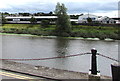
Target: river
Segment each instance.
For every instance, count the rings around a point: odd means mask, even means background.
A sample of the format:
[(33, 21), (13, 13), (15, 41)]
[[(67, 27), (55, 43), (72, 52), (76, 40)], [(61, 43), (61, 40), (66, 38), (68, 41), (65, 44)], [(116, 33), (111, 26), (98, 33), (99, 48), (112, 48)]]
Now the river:
[[(96, 40), (98, 41), (92, 40), (82, 40), (78, 39), (74, 40), (75, 39), (56, 38), (46, 38), (30, 36), (26, 36), (10, 35), (0, 35), (0, 42), (1, 40), (0, 46), (3, 46), (0, 48), (2, 51), (2, 58), (10, 58), (10, 59), (14, 58), (18, 59), (19, 58), (42, 58), (58, 56), (62, 56), (66, 55), (83, 53), (90, 52), (91, 48), (96, 48), (99, 53), (118, 59), (118, 42), (116, 41), (106, 41)], [(86, 55), (82, 56), (79, 56), (67, 58), (62, 58), (51, 60), (31, 61), (21, 61), (24, 63), (35, 65), (45, 66), (53, 68), (63, 69), (68, 70), (88, 73), (91, 66), (91, 55)], [(101, 75), (104, 75), (111, 76), (111, 64), (116, 62), (111, 60), (104, 58), (100, 56), (97, 56), (98, 70), (100, 71)]]

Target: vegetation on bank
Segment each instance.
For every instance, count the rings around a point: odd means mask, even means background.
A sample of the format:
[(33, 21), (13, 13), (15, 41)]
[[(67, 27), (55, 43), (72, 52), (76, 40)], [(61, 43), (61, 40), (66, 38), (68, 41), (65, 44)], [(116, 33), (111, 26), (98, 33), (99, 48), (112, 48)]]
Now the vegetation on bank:
[[(72, 25), (70, 34), (62, 33), (64, 37), (76, 37), (91, 38), (100, 38), (102, 40), (106, 38), (109, 38), (119, 40), (120, 38), (118, 36), (118, 27), (108, 27), (94, 26), (90, 26), (76, 25)], [(49, 25), (46, 27), (44, 27), (39, 24), (5, 24), (0, 28), (0, 32), (4, 33), (8, 33), (23, 34), (29, 34), (41, 36), (55, 36), (56, 34), (55, 30), (56, 26), (57, 25)]]

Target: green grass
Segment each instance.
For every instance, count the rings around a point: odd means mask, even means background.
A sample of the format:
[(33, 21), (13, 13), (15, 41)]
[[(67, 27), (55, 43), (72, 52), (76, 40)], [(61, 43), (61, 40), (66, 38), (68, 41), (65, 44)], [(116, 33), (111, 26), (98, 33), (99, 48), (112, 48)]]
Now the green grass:
[[(77, 25), (73, 25), (71, 29), (71, 32), (69, 36), (72, 37), (76, 37), (91, 38), (98, 38), (102, 39), (102, 40), (106, 38), (119, 39), (118, 36), (118, 28), (116, 27), (110, 27), (94, 26), (89, 26)], [(23, 34), (29, 34), (43, 36), (53, 36), (55, 35), (54, 31), (55, 29), (55, 25), (49, 25), (49, 27), (41, 27), (41, 25), (39, 24), (33, 24), (35, 25), (29, 24), (5, 24), (1, 27), (3, 28), (0, 28), (0, 32), (7, 33)]]
[(97, 38), (96, 37), (101, 39), (110, 38), (115, 39), (119, 39), (118, 36), (118, 28), (116, 27), (109, 27), (95, 26), (86, 26), (79, 25), (75, 26), (72, 26), (72, 34), (73, 32), (72, 36), (73, 36), (77, 37), (75, 36), (80, 37), (89, 38), (89, 37), (93, 38)]

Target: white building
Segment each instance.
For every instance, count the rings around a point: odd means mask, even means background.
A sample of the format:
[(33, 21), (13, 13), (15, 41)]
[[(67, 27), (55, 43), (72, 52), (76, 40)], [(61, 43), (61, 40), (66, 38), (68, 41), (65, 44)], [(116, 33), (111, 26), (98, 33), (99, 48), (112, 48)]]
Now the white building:
[(116, 22), (116, 24), (120, 24), (120, 17), (113, 17), (112, 20), (113, 18)]
[(115, 24), (117, 22), (115, 20), (106, 16), (104, 17), (102, 17), (98, 18), (99, 23), (110, 24)]
[(115, 24), (117, 22), (115, 20), (106, 16), (104, 17), (101, 16), (101, 17), (95, 15), (89, 14), (84, 14), (86, 15), (79, 16), (78, 21), (78, 23), (88, 23), (88, 22), (87, 18), (91, 18), (92, 20), (92, 22), (98, 22), (104, 24)]
[(98, 20), (98, 16), (97, 16), (90, 14), (84, 14), (86, 15), (79, 16), (78, 21), (78, 23), (88, 23), (87, 18), (91, 18), (93, 22), (99, 21)]

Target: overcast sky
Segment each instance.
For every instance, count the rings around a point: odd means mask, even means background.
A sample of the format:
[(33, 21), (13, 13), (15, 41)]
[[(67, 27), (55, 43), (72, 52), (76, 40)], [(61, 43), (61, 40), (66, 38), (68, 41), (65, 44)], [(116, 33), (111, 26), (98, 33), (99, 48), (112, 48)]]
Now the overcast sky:
[(89, 12), (89, 13), (101, 16), (105, 16), (114, 17), (118, 16), (118, 4), (119, 0), (1, 0), (0, 3), (0, 12), (7, 12), (12, 13), (27, 12), (31, 13), (42, 12), (49, 13), (50, 11), (54, 11), (55, 9), (55, 5), (56, 7), (57, 2), (64, 3), (68, 10), (68, 13), (71, 14), (79, 14), (83, 13), (85, 14)]

